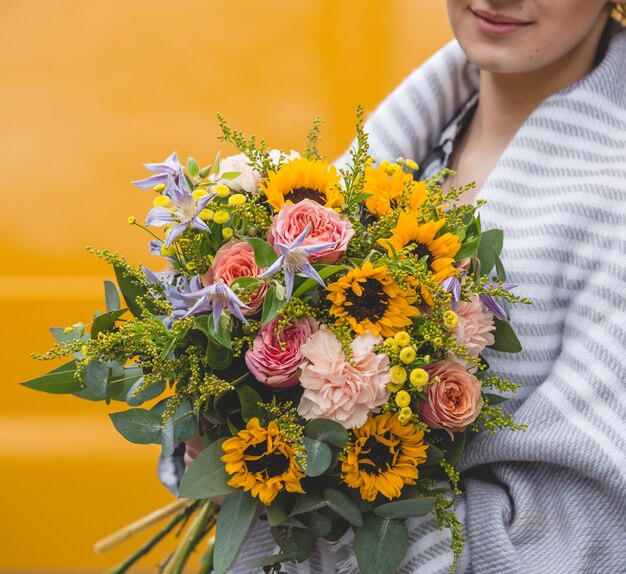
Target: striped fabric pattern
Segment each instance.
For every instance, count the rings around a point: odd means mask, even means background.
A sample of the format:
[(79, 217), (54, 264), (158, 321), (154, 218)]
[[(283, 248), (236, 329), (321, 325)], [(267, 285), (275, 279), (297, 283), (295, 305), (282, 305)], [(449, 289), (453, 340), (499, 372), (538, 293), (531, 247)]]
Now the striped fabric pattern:
[[(518, 292), (530, 297), (535, 304), (510, 308), (511, 320), (525, 348), (520, 354), (487, 353), (491, 370), (524, 386), (506, 405), (519, 422), (528, 423), (528, 431), (479, 435), (468, 447), (461, 463), (463, 495), (457, 503), (468, 541), (460, 571), (497, 574), (626, 573), (626, 213), (626, 31), (614, 34), (604, 59), (585, 79), (547, 99), (527, 120), (503, 154), (478, 196), (489, 201), (481, 212), (483, 228), (504, 228), (505, 244), (502, 256), (510, 281), (519, 284)], [(444, 128), (477, 89), (477, 72), (468, 62), (457, 43), (452, 42), (417, 70), (384, 101), (367, 122), (373, 156), (380, 158), (425, 158)], [(437, 574), (447, 572), (452, 564), (448, 532), (435, 530), (432, 517), (411, 521), (411, 546), (399, 574)], [(296, 573), (358, 573), (348, 536), (333, 545), (324, 544), (306, 564), (286, 568)], [(266, 526), (258, 524), (233, 572), (249, 572), (243, 565), (252, 557), (274, 552)]]

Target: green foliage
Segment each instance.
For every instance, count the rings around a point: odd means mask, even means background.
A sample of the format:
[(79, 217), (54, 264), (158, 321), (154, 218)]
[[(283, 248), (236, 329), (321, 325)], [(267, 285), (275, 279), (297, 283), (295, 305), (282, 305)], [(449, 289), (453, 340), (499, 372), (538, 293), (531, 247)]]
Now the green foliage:
[(266, 324), (268, 323), (277, 316), (279, 310), (285, 305), (285, 298), (280, 298), (276, 288), (273, 284), (266, 293), (263, 306), (261, 323)]
[(161, 427), (162, 421), (159, 415), (146, 409), (140, 408), (133, 408), (128, 410), (111, 414), (109, 415), (116, 429), (124, 438), (130, 442), (138, 444), (159, 444), (161, 441)]
[(254, 517), (256, 509), (256, 501), (247, 492), (238, 491), (226, 496), (220, 510), (218, 518), (215, 537), (214, 566), (216, 574), (224, 574), (230, 566), (246, 535)]
[(359, 527), (363, 525), (363, 519), (360, 510), (350, 498), (338, 490), (330, 488), (326, 488), (323, 492), (323, 494), (327, 507), (339, 516), (343, 518), (355, 527)]
[(116, 285), (112, 281), (104, 280), (105, 296), (105, 300), (106, 308), (107, 312), (115, 311), (121, 308), (121, 303), (118, 291)]
[(425, 516), (431, 511), (436, 501), (436, 497), (417, 497), (407, 499), (399, 500), (383, 504), (375, 508), (374, 513), (378, 516), (384, 518), (404, 519), (404, 518)]
[(522, 348), (521, 344), (517, 336), (508, 322), (494, 318), (495, 329), (494, 334), (495, 342), (489, 347), (500, 352), (515, 353), (521, 352)]
[(23, 386), (36, 390), (54, 394), (67, 394), (80, 390), (82, 386), (79, 380), (75, 377), (76, 369), (76, 361), (73, 360), (41, 376), (22, 383)]
[(307, 159), (311, 161), (322, 159), (322, 157), (317, 147), (320, 137), (319, 138), (320, 128), (324, 121), (323, 116), (316, 116), (308, 133), (306, 143), (306, 147), (303, 156)]
[(225, 439), (219, 439), (211, 444), (200, 453), (187, 470), (180, 484), (180, 494), (181, 498), (202, 499), (239, 492), (227, 484), (230, 477), (225, 470), (225, 466), (221, 459), (224, 454), (221, 447)]
[(305, 435), (304, 442), (307, 454), (306, 463), (306, 475), (310, 477), (314, 477), (322, 475), (330, 466), (332, 461), (332, 452), (329, 446), (325, 443), (319, 440), (314, 440)]
[(367, 518), (362, 527), (356, 529), (354, 548), (361, 574), (393, 574), (401, 563), (408, 549), (408, 531), (404, 521), (390, 519), (372, 515)]
[(478, 248), (477, 257), (481, 264), (481, 274), (486, 275), (493, 269), (496, 259), (501, 253), (503, 245), (503, 231), (499, 229), (493, 229), (482, 232)]
[(334, 421), (326, 419), (312, 419), (306, 425), (305, 430), (305, 434), (311, 439), (324, 442), (339, 448), (343, 448), (348, 440), (348, 432), (342, 425)]
[(260, 268), (268, 268), (277, 260), (278, 256), (272, 246), (264, 240), (253, 237), (246, 237), (244, 240), (253, 248), (256, 262)]

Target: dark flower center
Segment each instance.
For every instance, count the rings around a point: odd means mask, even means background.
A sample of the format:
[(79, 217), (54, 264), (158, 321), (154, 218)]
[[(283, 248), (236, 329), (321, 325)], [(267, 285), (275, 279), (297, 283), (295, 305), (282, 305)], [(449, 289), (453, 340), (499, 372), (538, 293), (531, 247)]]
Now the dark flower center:
[[(279, 451), (267, 452), (267, 444), (264, 440), (264, 442), (248, 446), (244, 451), (244, 458), (247, 469), (250, 473), (265, 472), (268, 478), (272, 478), (281, 475), (288, 470), (290, 462), (288, 458)], [(245, 460), (245, 457), (253, 457), (253, 460)]]
[(359, 461), (361, 465), (366, 465), (370, 468), (364, 469), (372, 474), (381, 474), (385, 472), (394, 465), (395, 461), (397, 440), (394, 440), (395, 437), (379, 437), (392, 444), (387, 444), (380, 442), (377, 436), (370, 436), (362, 446)]
[(368, 317), (372, 323), (376, 323), (384, 316), (389, 304), (389, 299), (384, 291), (382, 283), (376, 279), (369, 277), (359, 284), (363, 290), (363, 294), (359, 296), (350, 289), (346, 290), (346, 301), (347, 305), (344, 305), (345, 311), (360, 323)]
[(299, 187), (291, 190), (286, 194), (286, 199), (291, 200), (294, 204), (306, 199), (309, 199), (323, 205), (325, 204), (326, 200), (323, 194), (319, 190), (307, 187)]
[(407, 244), (407, 247), (411, 247), (412, 253), (420, 260), (424, 257), (429, 257), (426, 261), (428, 270), (433, 271), (432, 267), (432, 263), (434, 259), (433, 255), (429, 248), (424, 244), (420, 242), (412, 241)]

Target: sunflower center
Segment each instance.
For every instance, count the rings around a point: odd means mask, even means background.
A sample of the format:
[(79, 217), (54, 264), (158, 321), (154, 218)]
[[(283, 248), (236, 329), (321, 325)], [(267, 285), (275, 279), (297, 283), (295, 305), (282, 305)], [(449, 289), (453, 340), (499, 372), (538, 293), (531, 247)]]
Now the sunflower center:
[(366, 471), (373, 473), (381, 474), (385, 472), (394, 465), (395, 459), (395, 441), (390, 444), (387, 444), (389, 441), (383, 439), (384, 442), (379, 441), (378, 436), (370, 436), (361, 448), (361, 453), (359, 459), (360, 463), (369, 467)]
[(427, 267), (432, 273), (432, 264), (434, 257), (428, 246), (420, 242), (412, 241), (407, 244), (407, 247), (412, 247), (412, 252), (420, 261), (423, 257), (427, 257), (426, 264), (427, 262)]
[(326, 204), (326, 200), (323, 194), (318, 190), (313, 188), (307, 187), (298, 187), (289, 191), (286, 195), (286, 199), (291, 200), (294, 204), (306, 199), (314, 201), (322, 205)]
[(344, 304), (346, 312), (352, 316), (356, 321), (361, 322), (366, 319), (370, 319), (372, 323), (378, 322), (384, 315), (387, 310), (389, 303), (389, 299), (384, 291), (382, 283), (376, 279), (369, 277), (364, 281), (359, 283), (363, 293), (359, 296), (351, 289), (347, 289), (345, 295), (347, 304)]
[(279, 451), (267, 452), (266, 448), (268, 443), (262, 442), (257, 444), (248, 446), (243, 453), (246, 466), (250, 473), (265, 472), (268, 478), (272, 478), (281, 475), (288, 470), (290, 462), (288, 458)]

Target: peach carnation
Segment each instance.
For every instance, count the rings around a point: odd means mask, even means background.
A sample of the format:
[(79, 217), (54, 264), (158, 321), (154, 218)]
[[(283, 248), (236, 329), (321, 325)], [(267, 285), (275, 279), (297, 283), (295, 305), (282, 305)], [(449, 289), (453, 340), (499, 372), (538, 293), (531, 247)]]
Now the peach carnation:
[[(236, 240), (224, 244), (216, 253), (212, 266), (202, 277), (203, 284), (207, 286), (216, 282), (221, 279), (229, 286), (237, 279), (241, 277), (256, 277), (262, 273), (255, 260), (253, 248), (245, 241)], [(244, 311), (243, 315), (251, 315), (255, 313), (262, 303), (268, 286), (264, 281), (252, 294), (250, 301), (246, 303), (250, 308)]]
[(346, 217), (309, 199), (305, 199), (297, 203), (285, 203), (274, 219), (269, 232), (268, 242), (273, 246), (278, 242), (289, 246), (305, 229), (310, 224), (311, 228), (303, 242), (303, 246), (325, 243), (331, 244), (328, 248), (311, 255), (311, 260), (319, 263), (332, 264), (339, 260), (345, 253), (348, 244), (354, 233), (352, 225)]
[(426, 368), (431, 378), (427, 390), (428, 401), (420, 401), (420, 418), (432, 429), (444, 429), (449, 432), (462, 431), (476, 419), (483, 405), (480, 381), (460, 364), (452, 360), (444, 360), (429, 366)]
[(373, 335), (370, 331), (356, 337), (351, 346), (353, 353), (353, 364), (348, 363), (340, 343), (333, 332), (323, 324), (299, 350), (306, 360), (301, 366), (300, 383), (304, 390), (297, 412), (306, 419), (325, 418), (333, 420), (348, 428), (358, 428), (365, 424), (369, 414), (388, 400), (390, 393), (386, 386), (389, 379), (388, 369), (389, 359), (386, 354), (374, 354), (374, 347), (382, 342), (382, 338)]
[(494, 317), (491, 311), (485, 309), (477, 294), (471, 294), (469, 302), (459, 301), (457, 311), (458, 323), (454, 330), (457, 344), (465, 346), (469, 355), (473, 357), (478, 357), (485, 347), (492, 345), (495, 340), (493, 332), (495, 330)]

